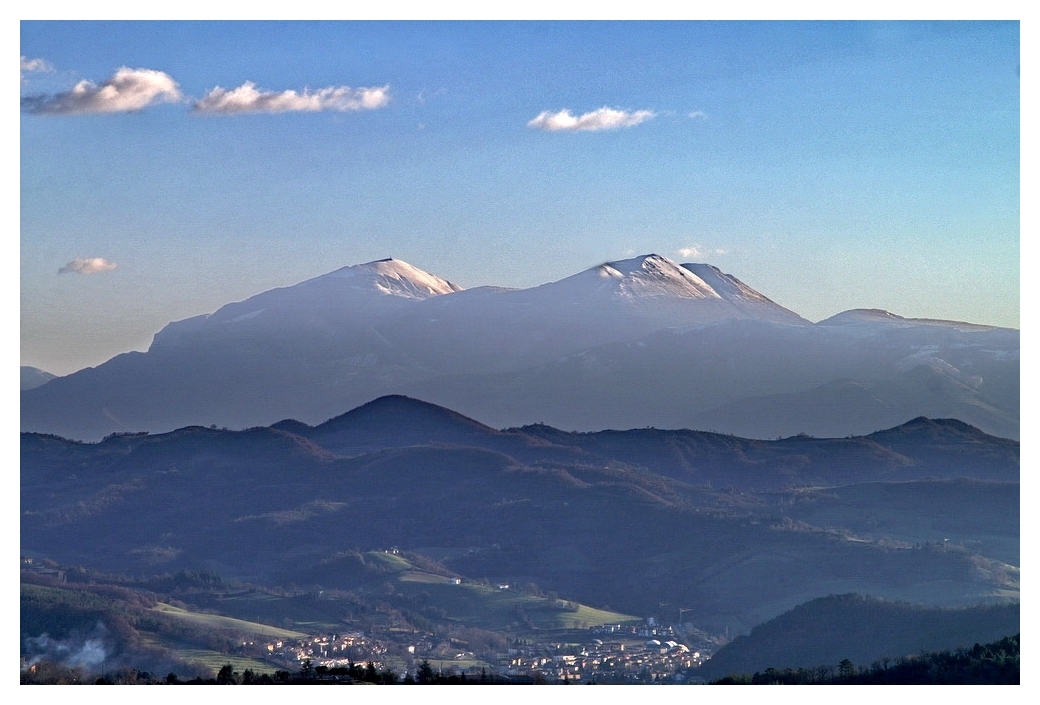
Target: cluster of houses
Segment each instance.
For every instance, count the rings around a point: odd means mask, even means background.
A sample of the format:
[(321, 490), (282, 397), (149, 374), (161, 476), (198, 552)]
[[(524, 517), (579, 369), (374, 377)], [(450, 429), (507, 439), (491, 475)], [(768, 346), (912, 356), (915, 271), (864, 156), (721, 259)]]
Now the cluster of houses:
[(368, 637), (362, 632), (353, 631), (343, 634), (319, 635), (297, 640), (276, 640), (266, 644), (267, 651), (272, 659), (288, 663), (302, 663), (309, 660), (314, 666), (323, 665), (328, 667), (347, 666), (357, 663), (364, 664), (371, 662), (380, 668), (388, 649), (386, 644), (379, 640)]
[[(484, 669), (505, 676), (533, 679), (547, 682), (602, 683), (665, 683), (684, 682), (690, 669), (700, 665), (711, 654), (706, 650), (691, 650), (690, 646), (677, 640), (674, 628), (649, 619), (638, 625), (603, 625), (588, 629), (583, 638), (574, 639), (572, 634), (566, 643), (549, 641), (517, 642), (501, 653), (480, 659), (474, 654), (460, 649), (458, 654), (446, 655), (428, 635), (412, 634), (408, 643), (398, 643), (365, 635), (361, 632), (317, 636), (291, 641), (275, 641), (267, 644), (268, 655), (284, 662), (302, 664), (309, 660), (313, 666), (335, 667), (372, 663), (377, 670), (397, 670), (402, 679), (407, 671), (413, 673), (420, 662), (426, 658), (440, 668), (478, 677)], [(695, 648), (705, 649), (711, 647), (698, 644)], [(445, 663), (457, 658), (458, 664)]]
[(547, 681), (618, 683), (674, 682), (685, 678), (684, 672), (702, 663), (706, 655), (691, 650), (685, 645), (671, 640), (663, 642), (657, 639), (635, 642), (628, 640), (603, 640), (594, 637), (588, 643), (577, 646), (570, 644), (555, 644), (521, 647), (510, 650), (508, 663), (503, 665), (506, 675), (534, 675), (543, 677)]

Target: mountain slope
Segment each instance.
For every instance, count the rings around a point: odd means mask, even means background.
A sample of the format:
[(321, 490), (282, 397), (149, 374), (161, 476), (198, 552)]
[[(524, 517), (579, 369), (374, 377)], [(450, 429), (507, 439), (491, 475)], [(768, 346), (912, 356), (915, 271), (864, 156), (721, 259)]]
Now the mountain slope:
[(157, 333), (147, 353), (128, 353), (22, 393), (21, 429), (93, 440), (116, 431), (162, 431), (193, 424), (243, 428), (293, 418), (311, 426), (374, 398), (392, 393), (420, 397), (503, 427), (543, 421), (566, 428), (695, 427), (768, 439), (800, 432), (816, 435), (864, 434), (920, 416), (961, 418), (991, 433), (1017, 438), (1019, 411), (1019, 331), (948, 322), (906, 319), (882, 312), (848, 312), (814, 325), (709, 264), (677, 264), (657, 254), (602, 264), (563, 279), (527, 289), (478, 288), (466, 290), (396, 259), (346, 267), (289, 287), (270, 290), (203, 315), (172, 323)]
[[(1018, 516), (976, 518), (972, 492), (950, 492), (947, 485), (923, 483), (914, 488), (915, 501), (886, 510), (882, 517), (893, 529), (867, 537), (858, 497), (880, 512), (885, 493), (826, 491), (863, 480), (894, 482), (917, 478), (999, 480), (986, 487), (987, 507), (1006, 506), (1018, 489), (1018, 443), (993, 439), (954, 423), (921, 421), (887, 433), (902, 445), (898, 453), (876, 439), (790, 439), (766, 442), (685, 431), (573, 434), (545, 427), (498, 432), (446, 409), (397, 396), (376, 401), (330, 421), (322, 434), (304, 437), (313, 428), (288, 422), (244, 431), (191, 427), (164, 434), (115, 436), (96, 444), (23, 433), (21, 449), (21, 548), (27, 554), (106, 571), (138, 575), (183, 570), (212, 570), (228, 578), (276, 585), (297, 584), (308, 575), (330, 589), (348, 579), (342, 553), (396, 547), (425, 555), (457, 574), (521, 585), (531, 583), (590, 605), (640, 615), (658, 615), (662, 604), (685, 605), (702, 629), (741, 631), (816, 596), (851, 591), (942, 606), (1017, 598), (1017, 568), (978, 551), (996, 545), (1004, 555), (1018, 555), (1013, 531)], [(950, 544), (904, 542), (920, 534), (925, 515), (961, 511), (967, 516)], [(323, 441), (356, 443), (371, 432), (377, 449), (363, 449), (350, 457)], [(804, 484), (822, 480), (832, 484), (807, 490)]]
[(322, 447), (345, 456), (362, 455), (389, 448), (423, 445), (452, 446), (472, 446), (506, 454), (519, 460), (550, 461), (589, 461), (579, 449), (557, 445), (530, 435), (494, 429), (449, 409), (401, 395), (389, 395), (374, 400), (312, 428), (298, 422), (282, 422), (276, 426), (314, 441)]
[[(410, 303), (460, 291), (460, 287), (399, 260), (385, 259), (360, 265), (344, 267), (289, 287), (273, 289), (238, 302), (225, 305), (212, 314), (195, 317), (170, 324), (155, 336), (152, 349), (173, 345), (197, 345), (204, 342), (224, 342), (228, 339), (281, 339), (290, 331), (307, 331), (310, 335), (335, 336), (337, 326), (368, 326), (371, 317), (389, 315)], [(297, 343), (307, 347), (306, 339)]]
[(820, 666), (832, 666), (843, 659), (849, 659), (856, 668), (869, 667), (875, 660), (914, 656), (924, 651), (953, 650), (991, 641), (1020, 632), (1020, 610), (1017, 604), (954, 609), (927, 607), (917, 604), (882, 600), (853, 594), (829, 596), (805, 603), (752, 629), (749, 635), (739, 637), (722, 648), (695, 673), (706, 679), (716, 679), (731, 674), (750, 674), (772, 668), (811, 669)]
[(38, 387), (57, 377), (55, 375), (35, 367), (27, 366), (21, 366), (20, 371), (20, 385), (21, 391)]
[(1018, 438), (1019, 380), (1018, 332), (1004, 329), (963, 330), (936, 326), (883, 328), (861, 338), (830, 327), (781, 324), (750, 319), (731, 319), (685, 329), (664, 329), (636, 339), (602, 344), (518, 372), (461, 375), (412, 383), (402, 393), (423, 397), (501, 426), (516, 425), (517, 418), (568, 428), (590, 429), (653, 426), (661, 428), (695, 428), (758, 438), (773, 438), (801, 433), (822, 436), (861, 435), (920, 416), (962, 418), (995, 435)]

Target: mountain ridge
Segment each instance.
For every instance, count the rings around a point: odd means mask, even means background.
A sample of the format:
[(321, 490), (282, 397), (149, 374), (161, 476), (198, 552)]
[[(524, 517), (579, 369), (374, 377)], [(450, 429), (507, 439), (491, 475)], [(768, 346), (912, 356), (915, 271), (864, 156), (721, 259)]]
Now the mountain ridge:
[(1018, 331), (870, 314), (868, 322), (813, 324), (712, 265), (675, 262), (655, 254), (600, 264), (563, 279), (527, 289), (474, 288), (468, 290), (399, 260), (385, 259), (341, 268), (289, 287), (276, 288), (163, 327), (146, 353), (128, 353), (22, 393), (21, 429), (88, 439), (126, 430), (162, 431), (193, 424), (244, 428), (292, 418), (311, 425), (385, 394), (410, 394), (504, 427), (542, 421), (574, 429), (649, 425), (705, 428), (766, 438), (792, 434), (860, 434), (919, 415), (958, 417), (993, 433), (1018, 437)]
[[(906, 442), (894, 451), (877, 439), (818, 439), (802, 437), (765, 441), (698, 432), (648, 429), (580, 434), (542, 427), (492, 433), (473, 420), (460, 419), (440, 407), (400, 396), (376, 401), (390, 417), (369, 413), (339, 416), (339, 433), (353, 422), (364, 437), (374, 419), (388, 434), (349, 454), (308, 436), (306, 424), (236, 431), (195, 426), (157, 435), (116, 435), (94, 444), (29, 433), (21, 435), (21, 545), (28, 554), (130, 574), (208, 569), (230, 578), (282, 585), (319, 572), (325, 589), (337, 585), (336, 557), (350, 549), (381, 550), (394, 545), (429, 556), (460, 575), (483, 576), (509, 584), (535, 584), (594, 606), (620, 608), (631, 614), (657, 614), (661, 603), (697, 606), (696, 621), (714, 629), (746, 629), (814, 596), (840, 590), (946, 605), (1017, 598), (1017, 568), (996, 558), (1018, 556), (1019, 444), (972, 433), (955, 424), (916, 421), (896, 436)], [(452, 437), (459, 424), (477, 432), (466, 438)]]

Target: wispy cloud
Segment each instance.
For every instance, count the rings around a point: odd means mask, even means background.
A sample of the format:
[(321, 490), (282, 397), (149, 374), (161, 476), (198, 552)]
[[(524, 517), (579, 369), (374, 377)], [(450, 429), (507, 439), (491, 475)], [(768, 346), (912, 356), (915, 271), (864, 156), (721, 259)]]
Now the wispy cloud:
[(555, 113), (548, 111), (544, 111), (527, 123), (528, 127), (550, 131), (588, 131), (611, 130), (634, 126), (655, 117), (655, 113), (649, 110), (626, 111), (605, 107), (575, 117), (567, 108)]
[(289, 90), (279, 92), (258, 90), (253, 82), (247, 82), (237, 88), (227, 89), (218, 86), (194, 104), (192, 111), (203, 114), (226, 115), (232, 114), (334, 111), (355, 111), (381, 108), (387, 105), (390, 99), (389, 86), (360, 88), (352, 88), (345, 86), (329, 87), (313, 91), (306, 89), (301, 92)]
[(696, 110), (688, 113), (688, 117), (692, 119), (706, 120), (708, 116), (705, 112), (700, 110)]
[(21, 103), (23, 110), (32, 114), (63, 115), (132, 112), (160, 102), (176, 102), (183, 98), (176, 81), (163, 72), (149, 69), (133, 69), (121, 67), (107, 80), (99, 85), (87, 80), (80, 81), (71, 91), (50, 95), (23, 96)]
[(422, 105), (426, 104), (428, 98), (438, 97), (447, 93), (446, 88), (439, 88), (430, 92), (425, 88), (420, 90), (416, 97), (417, 102)]
[(721, 248), (705, 248), (700, 245), (694, 245), (692, 246), (680, 248), (677, 252), (683, 259), (696, 258), (702, 258), (708, 255), (724, 255), (728, 253), (728, 250)]
[(27, 73), (36, 73), (53, 72), (54, 68), (51, 63), (41, 58), (36, 58), (30, 59), (24, 56), (20, 56), (20, 71), (22, 74)]
[(57, 271), (60, 274), (68, 273), (85, 274), (95, 274), (115, 269), (117, 265), (102, 258), (96, 257), (94, 258), (78, 258), (68, 263)]

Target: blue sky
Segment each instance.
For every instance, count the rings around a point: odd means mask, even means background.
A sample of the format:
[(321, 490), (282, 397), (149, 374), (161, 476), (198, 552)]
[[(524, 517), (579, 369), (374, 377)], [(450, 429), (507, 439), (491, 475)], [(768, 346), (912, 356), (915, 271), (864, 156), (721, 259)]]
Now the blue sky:
[(164, 324), (347, 265), (393, 256), (466, 287), (488, 284), (523, 287), (555, 280), (608, 260), (655, 252), (681, 262), (710, 262), (813, 321), (856, 307), (882, 308), (903, 315), (1019, 327), (1019, 25), (1015, 22), (89, 22), (21, 22), (20, 207), (21, 362), (62, 375), (146, 345)]

